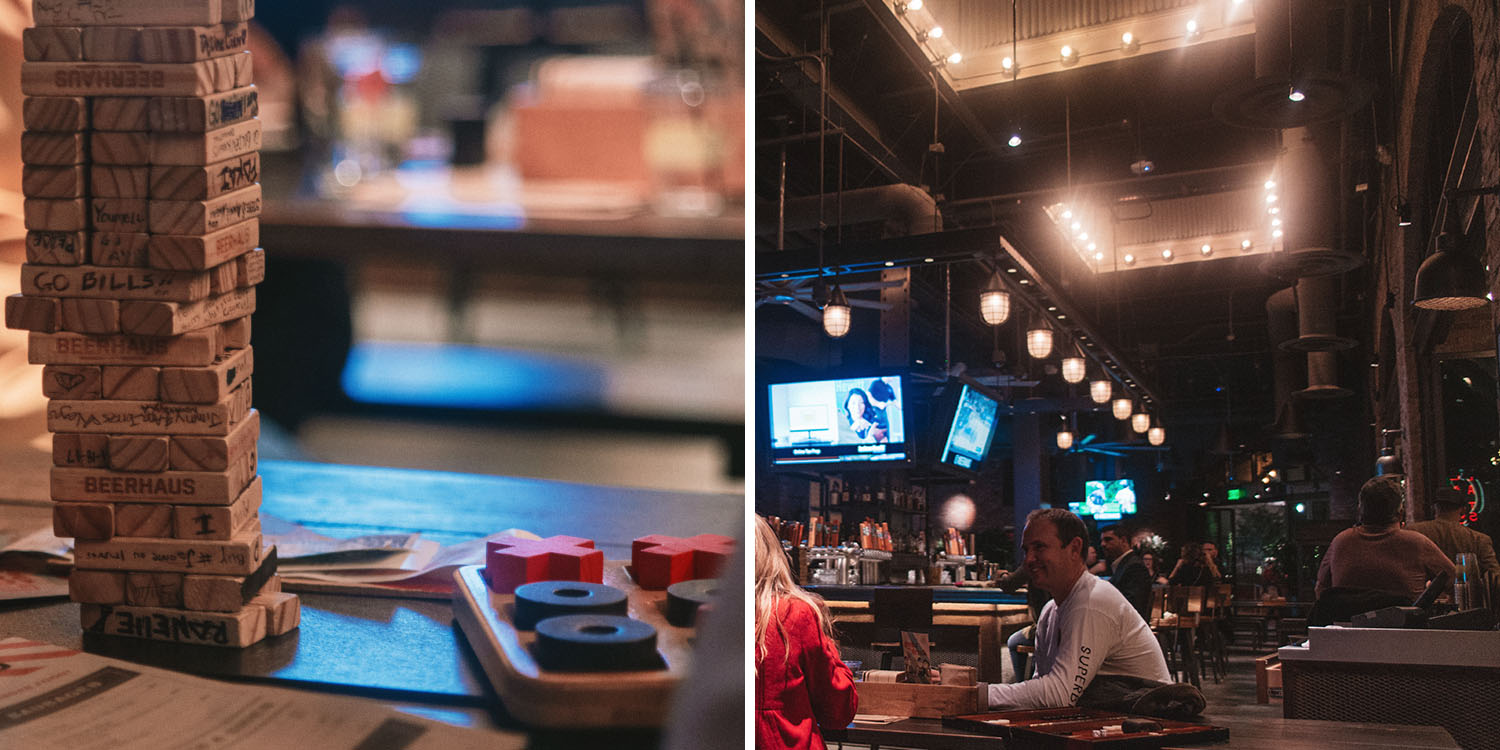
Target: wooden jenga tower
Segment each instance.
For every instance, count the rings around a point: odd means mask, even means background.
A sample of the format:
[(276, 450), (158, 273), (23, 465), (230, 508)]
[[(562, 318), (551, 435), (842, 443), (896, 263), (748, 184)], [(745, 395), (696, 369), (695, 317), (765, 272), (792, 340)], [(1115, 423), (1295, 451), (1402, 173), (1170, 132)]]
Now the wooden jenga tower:
[(23, 157), (27, 264), (22, 269), (22, 293), (6, 299), (6, 326), (30, 331), (29, 360), (42, 365), (55, 457), (51, 480), (55, 534), (76, 538), (71, 596), (80, 603), (84, 631), (176, 642), (241, 647), (297, 627), (300, 609), (295, 595), (280, 593), (273, 548), (263, 547), (258, 513), (262, 490), (256, 462), (259, 416), (251, 407), (250, 319), (266, 263), (258, 245), (260, 124), (247, 40), (255, 0), (36, 0), (33, 27), (25, 30)]

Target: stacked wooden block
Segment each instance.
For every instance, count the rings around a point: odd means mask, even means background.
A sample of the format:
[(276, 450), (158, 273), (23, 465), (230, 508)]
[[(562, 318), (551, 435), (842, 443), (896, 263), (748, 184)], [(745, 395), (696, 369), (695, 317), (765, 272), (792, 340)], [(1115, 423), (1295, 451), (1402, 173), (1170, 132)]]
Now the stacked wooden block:
[(256, 464), (259, 416), (251, 406), (250, 318), (266, 263), (258, 243), (260, 122), (246, 41), (254, 0), (52, 0), (34, 3), (35, 27), (25, 30), (23, 157), (27, 263), (22, 270), (22, 293), (6, 299), (6, 326), (30, 331), (29, 359), (42, 365), (55, 460), (51, 480), (55, 534), (74, 537), (76, 566), (69, 585), (87, 631), (178, 642), (242, 647), (297, 626), (300, 609), (295, 595), (280, 593), (273, 548), (263, 546), (258, 513), (262, 489)]

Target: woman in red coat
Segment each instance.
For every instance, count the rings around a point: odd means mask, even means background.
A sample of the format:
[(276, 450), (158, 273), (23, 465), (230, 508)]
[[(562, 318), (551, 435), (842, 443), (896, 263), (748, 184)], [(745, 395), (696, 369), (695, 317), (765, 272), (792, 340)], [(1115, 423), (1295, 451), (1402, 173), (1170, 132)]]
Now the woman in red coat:
[(858, 701), (851, 670), (839, 659), (838, 647), (833, 638), (829, 612), (821, 599), (799, 588), (793, 581), (781, 544), (765, 520), (757, 517), (755, 558), (756, 750), (824, 750), (820, 726), (839, 728), (847, 726), (855, 714)]

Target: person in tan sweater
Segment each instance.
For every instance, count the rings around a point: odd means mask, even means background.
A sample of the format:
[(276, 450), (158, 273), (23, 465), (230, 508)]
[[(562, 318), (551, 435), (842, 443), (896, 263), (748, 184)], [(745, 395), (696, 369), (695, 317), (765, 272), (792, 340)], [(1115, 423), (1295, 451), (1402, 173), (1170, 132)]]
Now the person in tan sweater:
[(1500, 565), (1490, 536), (1462, 525), (1462, 518), (1471, 510), (1468, 498), (1458, 490), (1446, 487), (1437, 490), (1430, 501), (1433, 513), (1433, 519), (1412, 524), (1409, 528), (1431, 539), (1451, 561), (1460, 553), (1474, 554), (1483, 579), (1491, 594), (1490, 601), (1494, 602), (1500, 583)]
[(1442, 573), (1451, 577), (1455, 572), (1453, 564), (1438, 546), (1421, 534), (1401, 527), (1404, 499), (1404, 490), (1401, 478), (1392, 474), (1371, 478), (1360, 489), (1358, 505), (1358, 525), (1342, 531), (1333, 539), (1323, 557), (1317, 577), (1316, 594), (1320, 598), (1331, 588), (1352, 588), (1386, 592), (1412, 602), (1421, 595), (1429, 580)]

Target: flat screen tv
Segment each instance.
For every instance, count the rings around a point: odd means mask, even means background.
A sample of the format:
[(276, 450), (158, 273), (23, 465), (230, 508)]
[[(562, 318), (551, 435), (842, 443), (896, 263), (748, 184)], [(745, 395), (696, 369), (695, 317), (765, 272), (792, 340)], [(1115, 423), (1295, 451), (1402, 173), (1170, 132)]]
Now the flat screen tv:
[(1092, 516), (1098, 520), (1120, 520), (1124, 515), (1136, 513), (1136, 496), (1133, 479), (1119, 479), (1111, 481), (1099, 481), (1093, 480), (1085, 482), (1085, 501), (1069, 503), (1069, 509), (1079, 516)]
[(987, 455), (995, 432), (998, 407), (998, 401), (965, 383), (961, 390), (940, 459), (940, 463), (964, 469), (976, 471)]
[(828, 463), (877, 462), (907, 461), (910, 452), (903, 415), (903, 382), (899, 376), (871, 376), (856, 378), (773, 384), (769, 386), (770, 420), (773, 466), (791, 466)]

